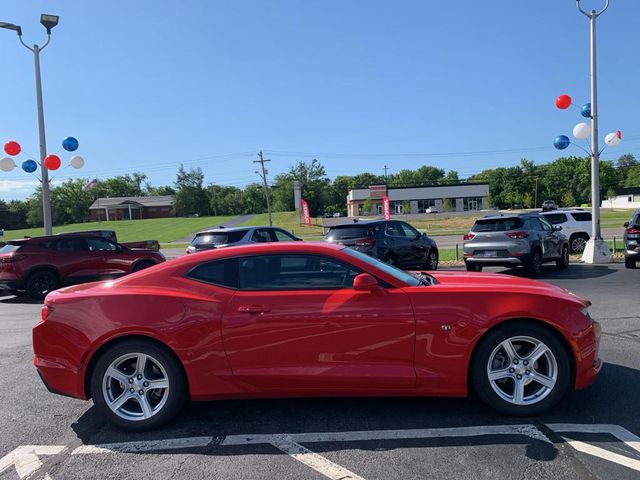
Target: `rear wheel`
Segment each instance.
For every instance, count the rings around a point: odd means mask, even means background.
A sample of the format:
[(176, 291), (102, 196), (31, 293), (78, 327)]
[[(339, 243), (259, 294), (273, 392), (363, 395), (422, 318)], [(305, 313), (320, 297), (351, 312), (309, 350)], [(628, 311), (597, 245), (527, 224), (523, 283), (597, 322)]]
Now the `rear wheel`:
[(589, 239), (589, 235), (582, 233), (572, 235), (569, 242), (570, 246), (571, 253), (582, 253)]
[(60, 286), (60, 282), (56, 274), (49, 270), (39, 270), (30, 274), (26, 282), (26, 288), (28, 297), (32, 299), (42, 299), (50, 292), (59, 288)]
[(540, 275), (542, 271), (542, 256), (540, 250), (536, 249), (532, 254), (532, 256), (527, 266), (527, 270), (530, 276), (536, 277)]
[(571, 369), (569, 356), (557, 335), (538, 324), (522, 321), (508, 323), (487, 334), (480, 342), (474, 355), (471, 367), (471, 380), (478, 395), (489, 406), (506, 414), (522, 416), (536, 415), (544, 412), (553, 406), (565, 395), (570, 385)]
[(145, 430), (155, 428), (167, 422), (177, 414), (187, 397), (187, 385), (181, 367), (172, 355), (162, 348), (150, 342), (139, 340), (130, 340), (115, 345), (106, 351), (98, 360), (91, 376), (91, 392), (94, 404), (100, 413), (109, 421), (119, 427), (129, 430)]
[(556, 261), (556, 265), (558, 269), (565, 269), (568, 267), (569, 263), (569, 248), (566, 244), (562, 249), (562, 253), (560, 258)]
[(636, 267), (636, 259), (633, 257), (625, 257), (625, 267), (631, 269), (635, 269)]

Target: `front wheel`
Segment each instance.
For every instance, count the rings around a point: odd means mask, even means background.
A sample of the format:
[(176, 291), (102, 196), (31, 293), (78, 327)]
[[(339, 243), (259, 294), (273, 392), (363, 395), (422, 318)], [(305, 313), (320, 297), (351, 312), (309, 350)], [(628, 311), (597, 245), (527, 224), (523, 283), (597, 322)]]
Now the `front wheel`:
[(437, 270), (438, 266), (439, 259), (438, 258), (438, 254), (437, 250), (433, 249), (432, 248), (429, 252), (426, 264), (426, 269), (429, 270)]
[(491, 332), (481, 340), (474, 355), (471, 369), (473, 386), (479, 397), (488, 405), (498, 411), (511, 415), (525, 416), (541, 414), (557, 404), (569, 389), (571, 376), (569, 356), (557, 335), (538, 324), (520, 321), (510, 323)]
[(91, 377), (91, 392), (94, 404), (100, 413), (113, 424), (124, 429), (137, 431), (155, 428), (167, 422), (177, 414), (187, 397), (187, 385), (182, 369), (173, 356), (162, 348), (150, 342), (139, 340), (131, 340), (117, 344), (105, 352), (98, 360)]
[(636, 267), (636, 259), (633, 257), (625, 257), (625, 268), (631, 269), (635, 269)]
[(568, 268), (569, 262), (569, 250), (568, 246), (564, 245), (562, 249), (561, 257), (557, 260), (556, 261), (556, 265), (558, 269), (564, 269)]
[(535, 250), (533, 253), (531, 258), (527, 266), (528, 273), (533, 277), (539, 276), (542, 272), (542, 256), (540, 250)]

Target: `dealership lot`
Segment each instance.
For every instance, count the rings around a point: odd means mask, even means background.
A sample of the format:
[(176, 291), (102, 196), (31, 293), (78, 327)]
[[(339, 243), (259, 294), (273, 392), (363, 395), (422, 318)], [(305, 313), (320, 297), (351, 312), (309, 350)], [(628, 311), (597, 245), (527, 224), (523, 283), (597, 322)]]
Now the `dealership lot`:
[[(11, 297), (0, 298), (0, 470), (0, 479), (31, 478), (71, 479), (76, 478), (355, 478), (494, 478), (502, 475), (517, 478), (638, 478), (640, 474), (640, 354), (640, 316), (637, 299), (640, 271), (624, 269), (619, 263), (606, 266), (572, 265), (564, 272), (545, 266), (541, 280), (548, 281), (592, 300), (591, 315), (603, 324), (601, 356), (606, 363), (594, 387), (573, 394), (549, 414), (538, 418), (510, 418), (497, 415), (475, 400), (418, 398), (244, 400), (191, 404), (168, 428), (139, 434), (124, 433), (106, 424), (95, 412), (90, 403), (52, 395), (45, 388), (31, 364), (30, 330), (39, 316), (40, 303)], [(522, 275), (516, 269), (509, 274)]]

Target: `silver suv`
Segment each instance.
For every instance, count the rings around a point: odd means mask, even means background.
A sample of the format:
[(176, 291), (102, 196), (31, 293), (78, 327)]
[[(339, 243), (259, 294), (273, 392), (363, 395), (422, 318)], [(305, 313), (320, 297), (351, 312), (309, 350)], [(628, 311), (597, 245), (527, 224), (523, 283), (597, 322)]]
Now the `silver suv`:
[(582, 253), (590, 237), (590, 233), (592, 230), (592, 217), (591, 212), (580, 209), (564, 209), (541, 213), (552, 225), (558, 225), (562, 226), (563, 234), (569, 238), (570, 253)]
[(266, 242), (298, 241), (302, 240), (282, 228), (263, 226), (265, 227), (239, 227), (227, 228), (221, 227), (198, 232), (186, 250), (187, 254), (194, 253), (199, 251), (238, 245), (253, 243)]
[(468, 271), (481, 271), (484, 266), (501, 266), (505, 267), (524, 266), (532, 277), (540, 275), (543, 263), (554, 261), (559, 269), (567, 268), (569, 261), (569, 246), (567, 237), (560, 232), (562, 226), (552, 226), (544, 217), (537, 213), (528, 214), (492, 215), (476, 220), (470, 232), (463, 237), (464, 260)]
[(634, 214), (630, 222), (624, 223), (625, 230), (623, 238), (625, 247), (625, 267), (633, 269), (636, 268), (636, 262), (640, 260), (640, 208)]

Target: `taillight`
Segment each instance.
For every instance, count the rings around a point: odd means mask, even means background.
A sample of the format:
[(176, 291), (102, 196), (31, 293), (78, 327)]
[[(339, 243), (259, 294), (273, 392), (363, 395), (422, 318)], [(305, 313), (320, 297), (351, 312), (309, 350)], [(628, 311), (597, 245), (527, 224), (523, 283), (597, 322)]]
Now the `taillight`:
[(25, 255), (13, 254), (12, 254), (0, 257), (0, 263), (14, 263), (22, 260), (27, 257)]
[(53, 311), (53, 307), (45, 304), (42, 308), (41, 311), (41, 317), (42, 321), (44, 321), (48, 318), (49, 314)]
[(474, 233), (470, 232), (466, 234), (464, 234), (463, 239), (464, 240), (471, 240), (477, 235)]
[(640, 229), (634, 228), (628, 228), (624, 231), (628, 234), (640, 234)]
[(505, 232), (505, 234), (511, 238), (516, 239), (524, 239), (528, 237), (528, 233), (523, 231), (514, 231), (512, 232)]
[(356, 246), (371, 246), (375, 244), (375, 239), (373, 238), (366, 238), (368, 239), (360, 240), (356, 240), (355, 243)]

